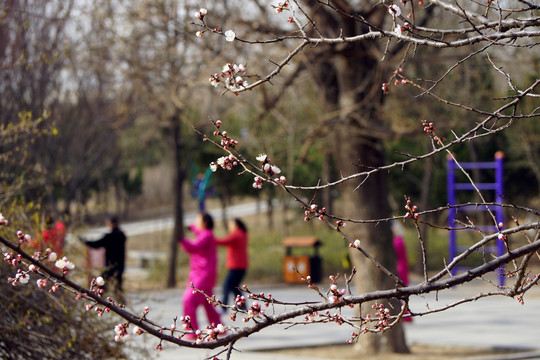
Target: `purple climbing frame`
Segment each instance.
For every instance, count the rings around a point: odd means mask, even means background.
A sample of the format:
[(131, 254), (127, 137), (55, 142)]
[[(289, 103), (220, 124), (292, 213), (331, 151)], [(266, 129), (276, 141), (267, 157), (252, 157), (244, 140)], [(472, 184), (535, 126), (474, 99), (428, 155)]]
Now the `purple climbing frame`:
[[(463, 169), (495, 169), (494, 183), (479, 183), (475, 184), (476, 188), (483, 191), (495, 191), (495, 202), (502, 205), (503, 189), (503, 166), (504, 154), (501, 150), (495, 153), (495, 161), (491, 162), (462, 162), (460, 164)], [(449, 205), (458, 205), (456, 193), (459, 191), (474, 191), (475, 189), (471, 183), (456, 183), (455, 171), (459, 169), (457, 165), (450, 156), (447, 161), (447, 181), (448, 201)], [(448, 223), (450, 228), (454, 228), (458, 211), (487, 211), (488, 207), (495, 215), (497, 224), (504, 223), (504, 216), (502, 206), (468, 206), (449, 210)], [(458, 230), (450, 230), (449, 235), (449, 257), (450, 263), (462, 251), (467, 248), (458, 245)], [(505, 251), (504, 242), (497, 240), (496, 245), (492, 246), (486, 247), (486, 252), (494, 253), (501, 257)], [(494, 233), (498, 232), (497, 226), (493, 225), (479, 225), (478, 228), (487, 233)], [(502, 287), (505, 281), (504, 272), (504, 268), (497, 269), (499, 276), (499, 283)], [(454, 276), (462, 267), (454, 267), (451, 272)]]

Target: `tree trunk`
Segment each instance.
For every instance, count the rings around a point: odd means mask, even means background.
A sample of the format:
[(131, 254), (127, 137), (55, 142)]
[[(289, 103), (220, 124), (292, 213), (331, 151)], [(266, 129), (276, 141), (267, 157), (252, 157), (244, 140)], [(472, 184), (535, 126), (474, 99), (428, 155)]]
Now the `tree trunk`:
[[(337, 100), (341, 116), (335, 130), (335, 154), (340, 170), (344, 176), (363, 171), (367, 171), (385, 165), (384, 135), (387, 130), (381, 115), (382, 111), (383, 97), (380, 87), (382, 77), (378, 59), (370, 54), (367, 49), (355, 45), (343, 49), (334, 64), (337, 78)], [(384, 219), (390, 217), (390, 207), (388, 201), (387, 177), (385, 172), (381, 171), (366, 177), (344, 183), (345, 213), (347, 217), (359, 219)], [(394, 251), (391, 227), (389, 221), (376, 224), (348, 224), (345, 230), (355, 239), (360, 239), (363, 248), (383, 266), (395, 274), (396, 270), (396, 256)], [(393, 288), (398, 285), (356, 249), (351, 249), (351, 261), (357, 272), (353, 281), (356, 293), (363, 293), (376, 290)], [(356, 347), (358, 351), (365, 354), (383, 352), (409, 353), (402, 325), (398, 323), (393, 329), (382, 334), (367, 334), (360, 336)], [(398, 301), (382, 304), (394, 314), (398, 314), (401, 305)], [(369, 304), (364, 304), (359, 311), (363, 314), (373, 312)]]
[(176, 286), (176, 270), (178, 250), (178, 239), (183, 238), (184, 234), (183, 225), (183, 209), (182, 205), (183, 199), (183, 194), (182, 190), (185, 177), (185, 166), (183, 162), (181, 136), (181, 110), (177, 109), (170, 119), (170, 126), (173, 140), (174, 156), (174, 169), (175, 169), (173, 185), (174, 203), (174, 229), (170, 244), (170, 249), (168, 269), (167, 287), (172, 288)]
[[(366, 179), (361, 179), (357, 181), (350, 181), (344, 186), (345, 210), (352, 218), (368, 219), (387, 218), (390, 213), (387, 197), (387, 177), (385, 172), (379, 172)], [(345, 231), (361, 241), (361, 246), (386, 268), (395, 273), (395, 254), (393, 247), (391, 227), (389, 221), (376, 224), (347, 224)], [(346, 174), (383, 165), (385, 158), (382, 140), (355, 137), (346, 142), (342, 142), (341, 153), (341, 170), (349, 163)], [(383, 289), (389, 289), (396, 286), (395, 282), (377, 268), (374, 264), (356, 249), (351, 249), (351, 261), (357, 272), (353, 280), (356, 294)], [(401, 324), (397, 324), (394, 329), (382, 334), (365, 334), (360, 336), (355, 349), (365, 354), (371, 354), (381, 352), (392, 352), (405, 353), (409, 352)], [(396, 302), (382, 304), (396, 314), (400, 309), (400, 304)], [(364, 315), (369, 313), (374, 316), (371, 304), (364, 304), (359, 311)], [(360, 170), (355, 164), (361, 165)], [(357, 187), (363, 181), (362, 185)]]

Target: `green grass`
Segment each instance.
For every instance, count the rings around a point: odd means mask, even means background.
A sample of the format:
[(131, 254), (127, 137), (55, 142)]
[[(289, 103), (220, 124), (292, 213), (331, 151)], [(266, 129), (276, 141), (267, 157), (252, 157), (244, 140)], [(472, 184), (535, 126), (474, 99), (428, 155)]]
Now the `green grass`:
[[(274, 220), (275, 226), (270, 229), (266, 221), (266, 216), (252, 216), (242, 219), (247, 223), (249, 231), (249, 256), (250, 266), (245, 279), (247, 284), (278, 283), (283, 281), (283, 259), (285, 255), (285, 249), (282, 244), (284, 232), (279, 214)], [(313, 220), (307, 223), (300, 221), (293, 221), (288, 230), (288, 236), (315, 236), (323, 243), (318, 252), (322, 259), (323, 273), (323, 282), (328, 275), (342, 273), (350, 269), (344, 269), (344, 260), (347, 255), (348, 247), (344, 240), (335, 232), (328, 228), (322, 221)], [(435, 271), (444, 268), (445, 260), (448, 264), (448, 232), (444, 230), (429, 228), (426, 245), (428, 256), (428, 270)], [(128, 240), (128, 249), (135, 250), (162, 251), (168, 254), (171, 231), (161, 231), (139, 236), (131, 236)], [(153, 262), (153, 266), (147, 279), (141, 280), (155, 286), (165, 286), (167, 269), (167, 260)], [(415, 229), (407, 226), (405, 239), (408, 253), (408, 257), (411, 271), (418, 260), (418, 240)], [(177, 268), (178, 285), (183, 285), (188, 273), (188, 256), (179, 249)], [(221, 282), (226, 274), (225, 263), (225, 248), (219, 248), (218, 281)], [(482, 252), (472, 255), (470, 260), (463, 265), (478, 265), (483, 262)], [(314, 255), (314, 250), (310, 248), (293, 248), (293, 255)], [(217, 222), (215, 232), (218, 237), (227, 234), (221, 222)], [(477, 234), (467, 233), (468, 240), (461, 242), (465, 245), (469, 245), (479, 238)]]
[[(283, 281), (283, 259), (285, 255), (285, 249), (282, 244), (284, 236), (282, 227), (277, 225), (279, 221), (278, 216), (274, 220), (276, 225), (273, 229), (269, 229), (264, 215), (260, 217), (252, 216), (242, 219), (247, 223), (249, 231), (249, 247), (248, 251), (250, 264), (245, 280), (246, 283), (254, 284), (263, 283), (275, 283)], [(342, 238), (318, 220), (313, 220), (308, 223), (302, 222), (294, 223), (289, 229), (289, 236), (316, 236), (322, 243), (319, 249), (319, 254), (322, 258), (323, 276), (332, 274), (343, 273), (342, 263), (348, 248)], [(173, 233), (169, 230), (161, 230), (154, 233), (129, 237), (127, 245), (129, 250), (147, 251), (162, 251), (168, 253), (170, 239)], [(141, 279), (149, 284), (164, 285), (166, 280), (167, 268), (167, 261), (155, 261), (147, 279)], [(179, 285), (186, 280), (188, 270), (188, 257), (179, 249), (177, 268), (177, 277)], [(219, 283), (226, 274), (225, 263), (225, 249), (220, 247), (218, 253), (219, 262), (218, 267)], [(293, 255), (315, 255), (313, 248), (293, 248)], [(226, 232), (221, 222), (216, 222), (216, 236), (224, 236)]]

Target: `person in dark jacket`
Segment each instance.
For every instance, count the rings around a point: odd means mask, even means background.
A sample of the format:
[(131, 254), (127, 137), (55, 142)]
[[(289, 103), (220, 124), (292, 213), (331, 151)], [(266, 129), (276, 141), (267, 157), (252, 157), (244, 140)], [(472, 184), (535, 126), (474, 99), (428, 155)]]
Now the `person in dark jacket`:
[(111, 232), (107, 233), (100, 239), (94, 241), (90, 241), (81, 239), (86, 245), (92, 248), (105, 248), (105, 269), (102, 275), (107, 284), (109, 279), (115, 278), (117, 283), (116, 290), (123, 292), (122, 280), (125, 264), (125, 249), (126, 237), (122, 230), (119, 227), (119, 222), (117, 217), (111, 217), (108, 222)]

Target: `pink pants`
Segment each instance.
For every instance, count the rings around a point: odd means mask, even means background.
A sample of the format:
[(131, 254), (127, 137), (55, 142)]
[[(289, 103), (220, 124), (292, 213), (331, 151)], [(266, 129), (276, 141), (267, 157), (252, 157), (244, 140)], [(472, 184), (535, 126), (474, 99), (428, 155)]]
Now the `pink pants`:
[[(204, 295), (200, 293), (193, 294), (193, 289), (189, 286), (185, 290), (183, 297), (184, 315), (190, 317), (191, 324), (194, 330), (199, 329), (197, 317), (197, 309), (201, 304), (205, 309), (209, 324), (213, 324), (215, 326), (221, 323), (220, 315), (216, 310), (213, 304), (208, 303)], [(208, 295), (212, 295), (212, 289), (202, 289), (198, 288), (204, 291)]]

